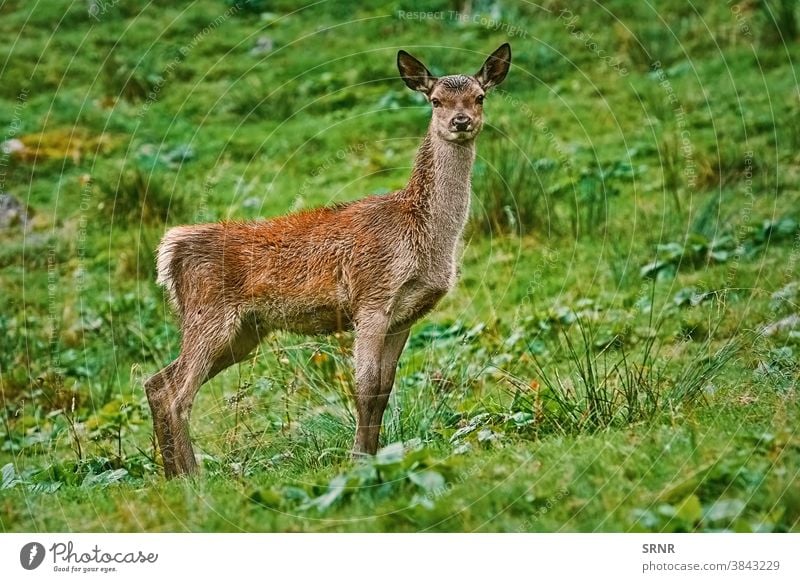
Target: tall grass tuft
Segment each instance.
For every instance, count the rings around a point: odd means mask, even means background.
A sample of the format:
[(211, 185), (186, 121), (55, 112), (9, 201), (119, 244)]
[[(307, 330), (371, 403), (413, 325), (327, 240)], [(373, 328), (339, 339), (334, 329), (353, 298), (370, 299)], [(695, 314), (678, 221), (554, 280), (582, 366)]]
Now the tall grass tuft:
[(147, 172), (138, 166), (134, 165), (105, 173), (95, 179), (94, 184), (100, 201), (98, 208), (105, 217), (132, 224), (149, 224), (166, 222), (170, 217), (180, 216), (185, 210), (185, 202), (183, 198), (166, 188), (164, 176), (157, 172)]
[(129, 57), (125, 58), (115, 55), (103, 61), (100, 73), (101, 85), (108, 97), (115, 99), (120, 98), (132, 103), (142, 102), (157, 95), (160, 87), (164, 82), (162, 69), (155, 63), (152, 57), (146, 56), (141, 59)]
[(698, 355), (679, 366), (661, 354), (662, 345), (654, 332), (634, 354), (623, 345), (613, 352), (610, 343), (598, 351), (594, 331), (589, 323), (577, 319), (577, 343), (568, 330), (562, 330), (562, 352), (566, 357), (567, 372), (563, 373), (554, 359), (544, 364), (534, 355), (535, 372), (542, 386), (531, 394), (516, 394), (515, 405), (534, 414), (539, 422), (539, 431), (569, 434), (588, 432), (652, 421), (659, 415), (696, 403), (737, 352), (737, 345), (729, 342), (716, 351), (712, 350), (709, 339), (701, 346)]
[(473, 182), (474, 204), (474, 214), (471, 227), (483, 234), (511, 233), (521, 235), (537, 230), (550, 229), (553, 217), (548, 194), (558, 176), (558, 163), (554, 160), (537, 157), (538, 141), (537, 134), (530, 133), (518, 140), (506, 137), (489, 140), (481, 147), (481, 156), (476, 163)]
[(763, 28), (762, 26), (761, 37), (768, 43), (782, 46), (797, 39), (799, 31), (796, 0), (763, 0), (758, 4), (762, 11)]
[(474, 211), (471, 228), (482, 234), (510, 234), (523, 235), (534, 232), (569, 233), (576, 237), (602, 232), (607, 225), (612, 199), (620, 193), (619, 184), (633, 179), (634, 170), (628, 161), (618, 160), (607, 162), (595, 160), (588, 166), (576, 167), (574, 161), (561, 151), (558, 160), (542, 156), (553, 144), (540, 144), (539, 140), (544, 134), (528, 133), (518, 139), (507, 135), (489, 140), (481, 149), (482, 157), (476, 161), (473, 182)]

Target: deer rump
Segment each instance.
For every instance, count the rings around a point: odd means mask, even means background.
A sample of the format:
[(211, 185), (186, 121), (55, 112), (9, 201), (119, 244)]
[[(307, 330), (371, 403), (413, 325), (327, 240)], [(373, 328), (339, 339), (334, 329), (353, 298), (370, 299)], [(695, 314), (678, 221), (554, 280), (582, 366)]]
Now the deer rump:
[(354, 203), (312, 210), (264, 221), (218, 223), (176, 227), (169, 230), (160, 243), (157, 254), (157, 283), (165, 287), (177, 314), (184, 325), (192, 326), (193, 321), (207, 325), (210, 318), (237, 322), (246, 319), (258, 324), (262, 332), (279, 329), (306, 334), (326, 334), (351, 330), (359, 307), (369, 305), (377, 298), (386, 297), (412, 267), (404, 258), (410, 255), (403, 251), (406, 238), (397, 220), (392, 227), (387, 227), (389, 215), (393, 214), (387, 197), (375, 197)]

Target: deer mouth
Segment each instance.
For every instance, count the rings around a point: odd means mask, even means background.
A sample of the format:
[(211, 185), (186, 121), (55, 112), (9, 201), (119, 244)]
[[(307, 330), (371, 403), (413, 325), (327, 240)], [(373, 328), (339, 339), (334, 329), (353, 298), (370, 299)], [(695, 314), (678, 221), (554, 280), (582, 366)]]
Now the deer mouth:
[(476, 128), (472, 128), (468, 130), (449, 130), (446, 140), (450, 141), (459, 142), (467, 141), (473, 139), (477, 134)]

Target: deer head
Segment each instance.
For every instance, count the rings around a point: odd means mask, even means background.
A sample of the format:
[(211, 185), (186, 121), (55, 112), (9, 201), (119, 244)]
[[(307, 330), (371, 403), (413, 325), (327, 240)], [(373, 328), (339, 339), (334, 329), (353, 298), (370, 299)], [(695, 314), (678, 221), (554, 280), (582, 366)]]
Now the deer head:
[(423, 94), (432, 105), (432, 117), (431, 128), (437, 137), (450, 142), (466, 142), (474, 139), (483, 127), (483, 103), (486, 92), (503, 81), (510, 67), (511, 49), (509, 43), (504, 43), (488, 57), (479, 71), (474, 75), (449, 75), (438, 78), (433, 76), (423, 63), (408, 53), (402, 50), (398, 52), (397, 63), (401, 76), (408, 87)]

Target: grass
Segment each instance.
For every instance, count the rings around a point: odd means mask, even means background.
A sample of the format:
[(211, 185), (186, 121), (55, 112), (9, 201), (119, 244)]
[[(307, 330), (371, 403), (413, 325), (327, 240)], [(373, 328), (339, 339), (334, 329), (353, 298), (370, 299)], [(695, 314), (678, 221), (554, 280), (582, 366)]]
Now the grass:
[[(797, 133), (796, 43), (779, 41), (797, 34), (794, 2), (694, 8), (676, 0), (649, 7), (609, 1), (601, 8), (573, 4), (569, 27), (555, 2), (541, 8), (472, 1), (472, 10), (518, 27), (520, 37), (470, 21), (400, 18), (401, 4), (376, 8), (329, 2), (298, 10), (294, 4), (200, 0), (189, 5), (110, 3), (92, 17), (84, 5), (5, 3), (0, 11), (1, 42), (12, 56), (0, 69), (0, 141), (19, 138), (26, 149), (0, 157), (0, 185), (34, 210), (31, 227), (0, 230), (0, 526), (3, 531), (792, 531), (800, 530), (797, 332), (789, 323), (798, 310)], [(381, 454), (357, 464), (348, 458), (354, 427), (351, 336), (312, 338), (276, 333), (251, 358), (202, 388), (191, 424), (204, 471), (199, 477), (166, 483), (160, 476), (142, 380), (176, 355), (179, 339), (174, 319), (154, 278), (153, 250), (167, 226), (229, 218), (250, 219), (402, 187), (429, 116), (423, 102), (403, 87), (393, 66), (398, 47), (413, 51), (437, 73), (477, 69), (484, 55), (507, 39), (514, 47), (514, 67), (505, 84), (486, 100), (487, 126), (479, 140), (473, 203), (458, 287), (411, 333), (384, 423)], [(579, 37), (582, 30), (620, 63), (613, 68)], [(427, 2), (424, 11), (462, 10), (460, 3)]]

